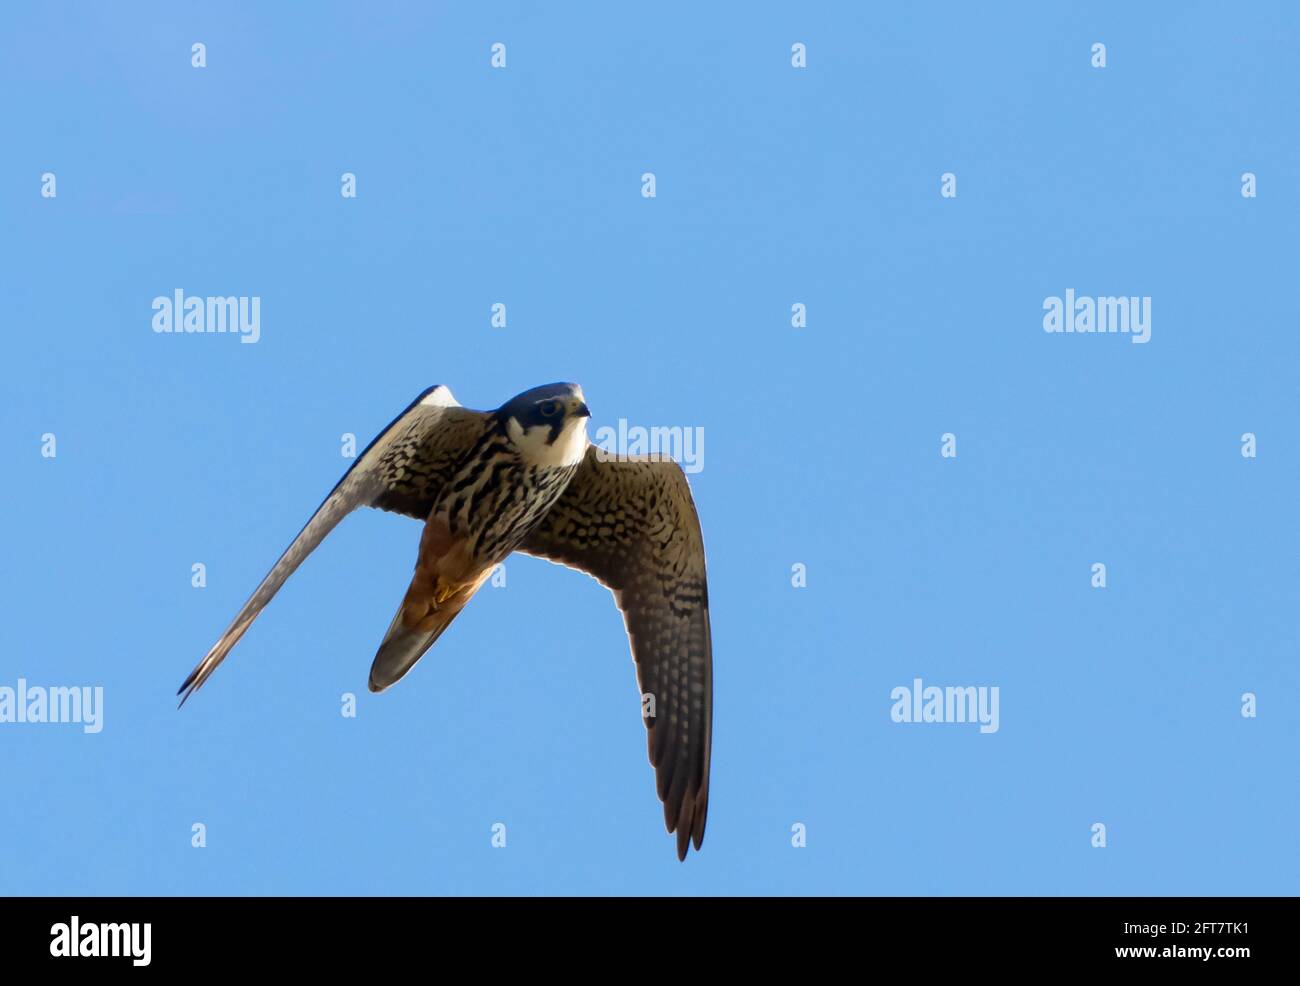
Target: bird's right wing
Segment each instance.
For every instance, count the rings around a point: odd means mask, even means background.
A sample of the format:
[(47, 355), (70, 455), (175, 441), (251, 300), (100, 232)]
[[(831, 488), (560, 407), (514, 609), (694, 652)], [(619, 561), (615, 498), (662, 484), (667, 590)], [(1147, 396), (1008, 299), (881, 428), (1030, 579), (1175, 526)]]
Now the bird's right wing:
[(181, 704), (207, 680), (292, 573), (346, 515), (359, 506), (376, 507), (424, 520), (448, 477), (489, 426), (489, 414), (460, 407), (447, 387), (439, 385), (424, 391), (363, 451), (243, 606), (229, 626), (180, 687)]

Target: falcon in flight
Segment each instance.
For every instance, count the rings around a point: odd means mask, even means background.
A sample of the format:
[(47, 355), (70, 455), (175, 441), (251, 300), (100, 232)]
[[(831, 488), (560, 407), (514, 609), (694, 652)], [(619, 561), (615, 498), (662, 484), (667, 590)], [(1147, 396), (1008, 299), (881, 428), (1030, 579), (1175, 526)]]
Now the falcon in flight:
[(678, 858), (702, 844), (707, 814), (711, 744), (712, 660), (704, 549), (698, 517), (684, 473), (675, 462), (654, 457), (610, 457), (590, 444), (585, 433), (589, 411), (579, 386), (561, 382), (528, 390), (491, 412), (463, 408), (442, 384), (425, 390), (361, 454), (270, 571), (222, 635), (181, 686), (181, 704), (208, 679), (284, 583), (343, 517), (359, 506), (375, 507), (424, 521), (413, 578), (371, 664), (369, 689), (380, 693), (405, 675), (468, 603), (496, 566), (516, 549), (588, 573), (610, 589), (623, 616), (637, 670), (649, 751), (669, 833), (676, 833)]

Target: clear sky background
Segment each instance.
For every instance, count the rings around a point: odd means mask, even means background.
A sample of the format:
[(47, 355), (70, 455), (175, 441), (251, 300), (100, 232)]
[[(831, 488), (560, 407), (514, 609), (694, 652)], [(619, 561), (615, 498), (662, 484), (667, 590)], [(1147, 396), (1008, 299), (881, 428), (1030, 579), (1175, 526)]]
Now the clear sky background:
[[(665, 4), (9, 4), (0, 17), (0, 267), (4, 304), (5, 543), (0, 685), (102, 685), (105, 728), (0, 723), (0, 892), (29, 894), (840, 893), (901, 894), (1282, 894), (1300, 889), (1297, 434), (1296, 242), (1300, 224), (1299, 11), (1290, 3)], [(716, 690), (712, 799), (704, 851), (678, 864), (654, 792), (623, 624), (607, 592), (584, 576), (517, 555), (399, 687), (368, 694), (367, 669), (415, 563), (419, 523), (370, 510), (348, 518), (284, 589), (206, 687), (179, 713), (173, 693), (344, 469), (340, 435), (366, 442), (425, 386), (446, 382), (466, 406), (490, 407), (552, 379), (582, 383), (597, 425), (703, 427), (704, 471), (691, 477), (708, 547)], [(153, 333), (151, 301), (174, 292), (261, 296), (261, 341)], [(1001, 729), (892, 723), (890, 690), (920, 677), (928, 684), (999, 686)], [(1042, 300), (1065, 293), (1151, 296), (1152, 339), (1044, 334)], [(492, 43), (507, 44), (507, 68), (489, 66)], [(340, 716), (342, 693), (357, 693), (358, 717)], [(957, 175), (957, 199), (940, 197), (942, 173)], [(1244, 171), (1258, 175), (1258, 198), (1240, 195)], [(1107, 68), (1089, 65), (1093, 42), (1107, 44)], [(1258, 458), (1242, 457), (1242, 433), (1258, 435)], [(1091, 588), (1093, 562), (1107, 564), (1107, 588)], [(207, 45), (207, 68), (191, 68), (192, 43)], [(40, 197), (44, 172), (57, 174), (57, 198)], [(957, 435), (957, 458), (939, 456), (944, 432)], [(357, 175), (357, 198), (340, 196), (342, 173)], [(793, 303), (807, 304), (807, 328), (791, 328)], [(1242, 693), (1258, 695), (1258, 717), (1242, 717)], [(42, 434), (57, 435), (57, 459), (41, 457)], [(807, 68), (790, 66), (794, 42), (807, 44)], [(656, 174), (657, 198), (641, 197), (642, 173)]]

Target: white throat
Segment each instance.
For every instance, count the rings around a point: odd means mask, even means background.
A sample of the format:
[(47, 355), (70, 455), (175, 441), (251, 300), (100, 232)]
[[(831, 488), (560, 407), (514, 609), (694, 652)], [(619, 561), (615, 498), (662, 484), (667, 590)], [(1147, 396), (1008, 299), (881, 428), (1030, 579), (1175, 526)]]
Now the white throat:
[(588, 443), (586, 429), (587, 417), (566, 420), (554, 443), (546, 444), (551, 430), (549, 426), (535, 426), (525, 430), (516, 419), (510, 418), (507, 422), (508, 435), (525, 460), (530, 464), (549, 467), (573, 466), (579, 463), (585, 454)]

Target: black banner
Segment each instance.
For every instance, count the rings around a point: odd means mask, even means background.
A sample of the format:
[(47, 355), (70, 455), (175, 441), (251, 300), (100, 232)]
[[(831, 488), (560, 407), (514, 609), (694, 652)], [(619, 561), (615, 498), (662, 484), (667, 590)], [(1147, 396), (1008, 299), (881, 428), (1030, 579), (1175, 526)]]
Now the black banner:
[[(1166, 968), (1181, 974), (1198, 967), (1229, 975), (1285, 959), (1293, 902), (1279, 899), (1187, 898), (945, 898), (793, 899), (634, 899), (590, 900), (395, 898), (26, 898), (1, 901), (0, 950), (6, 970), (48, 972), (202, 973), (276, 970), (375, 971), (376, 964), (438, 962), (488, 946), (490, 962), (532, 961), (561, 949), (580, 965), (614, 948), (629, 967), (675, 962), (663, 949), (728, 948), (760, 955), (799, 955), (813, 949), (821, 961), (839, 951), (857, 965), (919, 961), (926, 971), (1111, 967)], [(647, 939), (633, 929), (659, 928)]]

